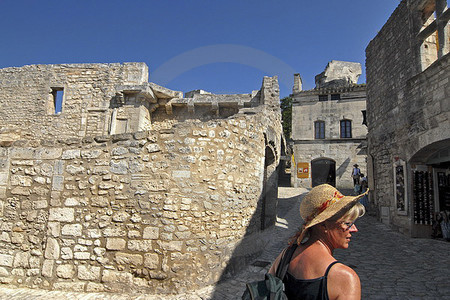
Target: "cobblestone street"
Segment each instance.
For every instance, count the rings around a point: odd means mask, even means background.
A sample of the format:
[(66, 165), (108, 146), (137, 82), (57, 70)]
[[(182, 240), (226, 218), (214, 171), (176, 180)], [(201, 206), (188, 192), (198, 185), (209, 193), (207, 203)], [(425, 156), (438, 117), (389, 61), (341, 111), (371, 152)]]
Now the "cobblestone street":
[[(356, 223), (360, 233), (355, 234), (349, 249), (336, 252), (336, 258), (354, 268), (361, 278), (362, 286), (362, 299), (450, 299), (450, 243), (441, 240), (421, 239), (412, 239), (401, 234), (393, 231), (370, 216), (366, 215)], [(140, 295), (114, 295), (102, 293), (73, 293), (37, 290), (0, 286), (0, 299), (10, 300), (23, 299), (31, 300), (44, 299), (133, 299), (137, 300), (150, 299), (164, 300), (185, 299), (240, 299), (247, 281), (261, 280), (269, 267), (268, 263), (276, 257), (286, 244), (288, 237), (292, 235), (300, 225), (300, 220), (298, 212), (299, 199), (308, 190), (304, 189), (279, 187), (279, 214), (276, 226), (266, 232), (269, 243), (264, 252), (255, 262), (239, 275), (216, 286), (210, 286), (189, 294), (170, 296)]]

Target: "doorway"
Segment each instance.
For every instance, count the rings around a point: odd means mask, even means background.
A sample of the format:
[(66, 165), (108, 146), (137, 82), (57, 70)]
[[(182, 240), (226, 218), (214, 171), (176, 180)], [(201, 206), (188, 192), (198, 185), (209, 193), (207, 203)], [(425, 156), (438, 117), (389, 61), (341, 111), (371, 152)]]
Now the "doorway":
[(336, 184), (336, 163), (334, 160), (325, 158), (319, 158), (311, 162), (311, 171), (312, 187), (322, 184), (326, 183), (335, 186)]

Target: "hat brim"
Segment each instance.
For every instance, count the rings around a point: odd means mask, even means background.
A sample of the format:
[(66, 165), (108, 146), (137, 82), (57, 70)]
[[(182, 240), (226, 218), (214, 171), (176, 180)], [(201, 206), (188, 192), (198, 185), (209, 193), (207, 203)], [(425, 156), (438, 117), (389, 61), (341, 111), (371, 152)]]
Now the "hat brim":
[(332, 204), (319, 214), (304, 227), (304, 231), (305, 230), (315, 225), (316, 225), (325, 221), (347, 208), (350, 209), (354, 205), (364, 196), (368, 194), (369, 190), (367, 188), (366, 192), (365, 192), (357, 196), (345, 196), (338, 201)]

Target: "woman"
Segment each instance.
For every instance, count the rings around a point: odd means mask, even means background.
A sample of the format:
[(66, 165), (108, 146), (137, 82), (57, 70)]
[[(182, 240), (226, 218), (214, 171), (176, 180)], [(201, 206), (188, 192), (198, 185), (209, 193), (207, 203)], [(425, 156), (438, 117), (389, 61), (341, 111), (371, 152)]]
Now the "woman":
[[(291, 243), (297, 246), (283, 281), (285, 285), (285, 292), (289, 299), (345, 299), (352, 300), (361, 298), (361, 287), (358, 275), (349, 267), (336, 261), (332, 253), (337, 248), (348, 249), (352, 234), (358, 231), (354, 223), (356, 219), (365, 213), (364, 206), (357, 202), (364, 194), (356, 196), (344, 196), (335, 188), (327, 184), (323, 184), (315, 187), (305, 196), (300, 205), (300, 215), (305, 222), (299, 232), (292, 238)], [(283, 254), (279, 255), (269, 271), (273, 276)]]

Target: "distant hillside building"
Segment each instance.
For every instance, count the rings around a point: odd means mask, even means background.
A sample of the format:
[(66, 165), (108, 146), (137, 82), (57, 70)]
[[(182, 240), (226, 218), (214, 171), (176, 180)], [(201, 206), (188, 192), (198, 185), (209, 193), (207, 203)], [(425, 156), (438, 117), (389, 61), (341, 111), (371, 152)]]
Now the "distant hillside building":
[[(367, 85), (367, 106), (369, 166), (374, 177), (372, 199), (381, 220), (404, 233), (416, 237), (432, 237), (432, 225), (438, 213), (450, 210), (450, 67), (449, 44), (450, 30), (448, 22), (450, 14), (446, 0), (403, 0), (377, 35), (369, 44), (366, 51)], [(437, 229), (433, 234), (439, 234)]]
[(361, 65), (357, 63), (338, 61), (331, 61), (327, 66), (324, 72), (316, 76), (316, 87), (311, 90), (302, 91), (300, 74), (294, 74), (294, 80), (292, 114), (292, 134), (293, 160), (291, 176), (291, 185), (297, 187), (312, 187), (324, 183), (328, 183), (341, 188), (353, 188), (353, 182), (351, 175), (353, 165), (357, 163), (364, 174), (366, 167), (366, 138), (367, 130), (364, 118), (366, 107), (366, 86), (356, 84), (361, 72)]

